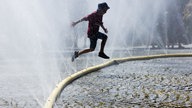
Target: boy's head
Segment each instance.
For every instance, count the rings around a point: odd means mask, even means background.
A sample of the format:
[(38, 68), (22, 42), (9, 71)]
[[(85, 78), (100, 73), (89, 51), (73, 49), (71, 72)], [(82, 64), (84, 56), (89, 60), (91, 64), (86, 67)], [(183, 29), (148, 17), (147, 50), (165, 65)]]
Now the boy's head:
[(98, 9), (97, 10), (103, 13), (104, 15), (109, 8), (110, 10), (110, 8), (107, 4), (106, 2), (102, 2), (104, 3), (99, 3), (98, 5)]

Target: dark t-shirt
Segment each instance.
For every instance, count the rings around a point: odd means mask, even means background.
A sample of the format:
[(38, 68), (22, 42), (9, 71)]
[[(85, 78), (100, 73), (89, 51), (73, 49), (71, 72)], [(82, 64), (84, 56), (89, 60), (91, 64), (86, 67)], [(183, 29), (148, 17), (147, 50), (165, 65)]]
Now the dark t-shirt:
[(100, 25), (104, 24), (103, 23), (102, 21), (103, 15), (99, 15), (97, 12), (97, 11), (94, 12), (83, 18), (87, 21), (89, 21), (88, 26), (88, 32), (87, 30), (88, 37), (90, 37), (96, 34), (99, 30)]

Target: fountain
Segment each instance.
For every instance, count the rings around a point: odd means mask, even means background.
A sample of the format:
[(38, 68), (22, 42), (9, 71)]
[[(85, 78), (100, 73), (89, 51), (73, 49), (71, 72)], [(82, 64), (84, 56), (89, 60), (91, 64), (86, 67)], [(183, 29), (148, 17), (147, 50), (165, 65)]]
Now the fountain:
[[(92, 0), (93, 1), (84, 0), (48, 0), (44, 1), (40, 0), (27, 1), (23, 0), (10, 0), (6, 1), (1, 1), (0, 12), (1, 16), (0, 21), (0, 75), (1, 73), (0, 83), (1, 91), (0, 106), (11, 107), (42, 107), (47, 98), (58, 82), (75, 72), (106, 61), (98, 57), (97, 56), (98, 49), (93, 53), (82, 56), (72, 63), (70, 57), (74, 50), (81, 49), (88, 46), (89, 41), (86, 37), (87, 22), (83, 22), (74, 28), (70, 27), (71, 22), (81, 18), (94, 11), (97, 9), (97, 4), (104, 1)], [(190, 46), (189, 36), (183, 35), (182, 41), (170, 39), (170, 35), (175, 29), (169, 31), (169, 21), (170, 13), (168, 7), (173, 6), (172, 8), (177, 14), (178, 25), (175, 25), (181, 28), (180, 30), (184, 30), (184, 25), (182, 21), (182, 16), (179, 12), (178, 5), (170, 5), (178, 2), (171, 0), (168, 2), (165, 0), (158, 1), (150, 0), (146, 1), (132, 0), (122, 0), (118, 1), (108, 1), (107, 3), (111, 8), (104, 16), (104, 25), (109, 29), (108, 40), (106, 47), (106, 52), (112, 58), (143, 55), (160, 54), (187, 52), (187, 53), (191, 52)], [(174, 47), (178, 45), (179, 43), (189, 49), (173, 50), (168, 50), (168, 45), (170, 44)], [(154, 45), (154, 49), (153, 51), (152, 45)]]

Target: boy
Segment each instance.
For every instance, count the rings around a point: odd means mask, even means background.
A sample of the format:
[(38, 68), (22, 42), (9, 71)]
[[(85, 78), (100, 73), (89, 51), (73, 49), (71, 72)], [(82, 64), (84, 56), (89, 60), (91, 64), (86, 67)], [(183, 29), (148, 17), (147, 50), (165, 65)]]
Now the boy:
[(104, 48), (108, 37), (106, 37), (108, 36), (100, 32), (99, 31), (99, 27), (100, 27), (105, 31), (103, 32), (108, 33), (108, 31), (104, 26), (102, 20), (103, 16), (107, 11), (107, 10), (111, 8), (109, 7), (106, 2), (98, 4), (98, 8), (97, 11), (94, 12), (83, 18), (82, 19), (72, 23), (73, 28), (76, 24), (77, 24), (83, 21), (89, 21), (88, 25), (88, 29), (87, 33), (88, 37), (90, 40), (90, 48), (82, 50), (83, 51), (75, 51), (73, 56), (72, 57), (72, 61), (74, 61), (74, 59), (83, 54), (91, 52), (95, 50), (97, 42), (97, 39), (101, 39), (102, 40), (99, 54), (98, 55), (98, 56), (103, 58), (105, 59), (109, 59), (109, 58), (104, 52)]

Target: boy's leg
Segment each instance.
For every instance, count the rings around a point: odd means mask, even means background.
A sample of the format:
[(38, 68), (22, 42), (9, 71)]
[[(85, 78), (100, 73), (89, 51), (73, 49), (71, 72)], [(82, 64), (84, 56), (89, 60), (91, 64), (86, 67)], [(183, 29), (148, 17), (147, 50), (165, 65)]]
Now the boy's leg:
[(88, 53), (93, 51), (93, 49), (85, 49), (83, 50), (78, 52), (78, 56), (83, 54)]
[(72, 57), (72, 63), (75, 59), (76, 58), (81, 55), (87, 53), (94, 51), (96, 47), (97, 41), (97, 37), (95, 36), (88, 39), (90, 39), (90, 48), (89, 49), (85, 49), (81, 51), (77, 52), (79, 51), (75, 51), (73, 56)]
[(78, 55), (79, 55), (91, 52), (95, 50), (97, 42), (97, 37), (93, 36), (95, 37), (91, 37), (89, 38), (90, 40), (90, 48), (89, 49), (85, 49), (79, 52)]
[(99, 56), (100, 57), (107, 59), (109, 59), (109, 58), (104, 52), (105, 45), (108, 37), (106, 37), (108, 36), (100, 32), (99, 31), (97, 36), (99, 40), (100, 38), (102, 40), (100, 49)]
[(100, 48), (100, 52), (104, 52), (105, 45), (107, 40), (107, 37), (103, 39), (102, 40)]

